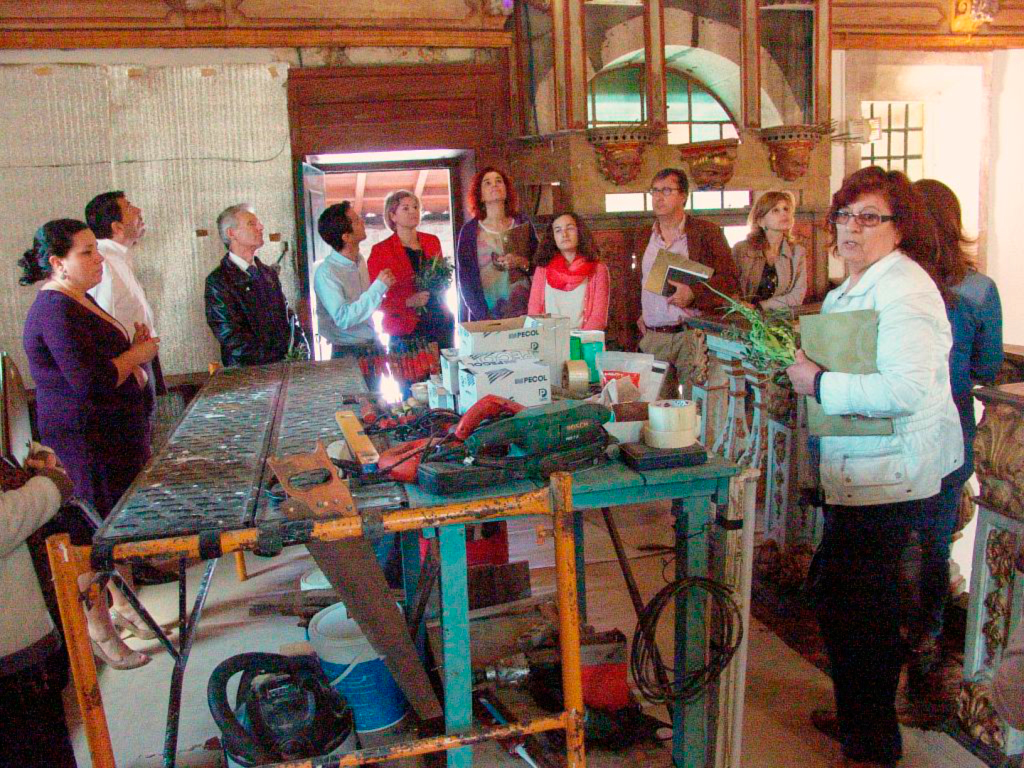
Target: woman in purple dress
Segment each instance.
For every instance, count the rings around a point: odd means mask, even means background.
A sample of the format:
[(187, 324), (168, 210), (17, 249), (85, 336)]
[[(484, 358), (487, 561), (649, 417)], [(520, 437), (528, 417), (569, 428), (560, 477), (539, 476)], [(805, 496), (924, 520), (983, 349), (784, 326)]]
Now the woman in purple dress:
[[(18, 263), (24, 271), (20, 281), (24, 286), (44, 281), (26, 319), (23, 342), (36, 388), (37, 418), (41, 441), (53, 449), (69, 473), (77, 496), (91, 503), (102, 517), (106, 517), (150, 457), (147, 388), (143, 366), (155, 357), (160, 343), (144, 325), (137, 324), (132, 335), (85, 293), (101, 281), (103, 264), (93, 233), (80, 221), (59, 218), (38, 229), (33, 246)], [(90, 611), (90, 631), (97, 654), (113, 667), (139, 666), (149, 658), (128, 648), (111, 629), (104, 611)], [(111, 590), (114, 601), (110, 619), (138, 636), (153, 635), (118, 590)]]

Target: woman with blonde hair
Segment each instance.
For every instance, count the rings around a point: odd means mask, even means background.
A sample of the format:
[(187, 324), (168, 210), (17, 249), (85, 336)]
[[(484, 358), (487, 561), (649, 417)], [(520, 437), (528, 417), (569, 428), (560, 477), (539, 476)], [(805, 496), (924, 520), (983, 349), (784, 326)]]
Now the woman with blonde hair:
[(795, 198), (789, 191), (770, 191), (761, 195), (752, 207), (748, 217), (750, 232), (747, 238), (733, 248), (733, 257), (739, 272), (741, 296), (764, 309), (782, 309), (800, 306), (806, 297), (807, 283), (805, 249), (795, 241), (792, 232), (795, 221)]
[(385, 332), (391, 336), (389, 347), (392, 352), (402, 350), (405, 345), (419, 341), (437, 342), (440, 348), (452, 347), (454, 321), (443, 301), (443, 296), (418, 289), (415, 276), (430, 259), (444, 259), (439, 238), (417, 229), (420, 223), (421, 211), (419, 198), (408, 190), (398, 190), (389, 194), (385, 201), (384, 212), (385, 225), (395, 234), (373, 246), (367, 263), (369, 280), (373, 282), (385, 269), (390, 269), (395, 280), (388, 289), (381, 304), (384, 315), (382, 325)]

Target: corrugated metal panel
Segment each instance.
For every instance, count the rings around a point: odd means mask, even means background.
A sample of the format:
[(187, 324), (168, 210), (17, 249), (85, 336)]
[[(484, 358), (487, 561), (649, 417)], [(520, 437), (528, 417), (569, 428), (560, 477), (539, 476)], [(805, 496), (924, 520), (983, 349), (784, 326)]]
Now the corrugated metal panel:
[[(205, 323), (202, 296), (205, 277), (225, 252), (216, 233), (215, 218), (222, 209), (237, 202), (252, 202), (268, 233), (281, 233), (282, 242), (266, 244), (260, 258), (271, 263), (294, 238), (292, 180), (285, 85), (287, 69), (282, 63), (183, 67), (81, 66), (64, 65), (0, 67), (0, 97), (5, 105), (0, 123), (0, 253), (19, 254), (29, 246), (36, 227), (57, 216), (82, 217), (85, 203), (101, 190), (123, 189), (144, 212), (148, 231), (136, 253), (136, 269), (156, 312), (162, 344), (161, 359), (167, 372), (199, 371), (219, 357), (217, 346)], [(17, 271), (10, 259), (11, 269), (0, 271), (0, 285), (11, 286), (0, 299), (0, 347), (14, 353), (20, 367), (27, 373), (20, 341), (21, 327), (35, 290), (17, 287)], [(290, 294), (294, 289), (293, 248), (283, 263), (282, 280)], [(196, 230), (208, 230), (209, 236), (197, 237)]]

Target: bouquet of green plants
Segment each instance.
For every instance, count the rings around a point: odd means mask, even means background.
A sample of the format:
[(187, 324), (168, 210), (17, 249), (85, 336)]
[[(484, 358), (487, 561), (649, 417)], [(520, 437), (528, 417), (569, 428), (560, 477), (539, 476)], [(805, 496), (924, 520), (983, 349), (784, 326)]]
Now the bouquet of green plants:
[(785, 368), (793, 364), (799, 344), (799, 334), (794, 326), (791, 313), (787, 310), (760, 310), (750, 304), (733, 299), (705, 284), (712, 291), (724, 299), (728, 306), (727, 314), (737, 314), (749, 323), (750, 329), (735, 328), (731, 335), (746, 346), (745, 360), (753, 369), (766, 374), (777, 384), (786, 384)]
[[(453, 280), (453, 268), (442, 254), (432, 258), (424, 258), (415, 276), (415, 284), (418, 291), (426, 291), (434, 295), (442, 294), (447, 290)], [(419, 307), (418, 312), (422, 314), (426, 307)]]

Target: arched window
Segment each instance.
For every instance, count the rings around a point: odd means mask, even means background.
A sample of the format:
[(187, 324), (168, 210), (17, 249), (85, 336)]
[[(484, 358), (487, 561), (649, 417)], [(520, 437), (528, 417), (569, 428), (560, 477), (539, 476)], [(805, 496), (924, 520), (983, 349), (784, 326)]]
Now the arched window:
[[(668, 144), (678, 144), (738, 137), (735, 121), (726, 106), (709, 88), (690, 75), (671, 68), (666, 71), (668, 129)], [(588, 89), (588, 125), (592, 127), (643, 122), (647, 118), (645, 100), (645, 69), (642, 61), (632, 61), (602, 70), (591, 79)], [(748, 208), (752, 199), (749, 190), (694, 190), (687, 202), (687, 209), (709, 211), (733, 211)], [(614, 192), (605, 195), (606, 212), (651, 211), (651, 200), (648, 194)]]
[[(678, 144), (724, 138), (734, 138), (738, 136), (734, 120), (722, 102), (702, 83), (680, 71), (669, 69), (666, 73), (668, 131), (668, 144)], [(592, 127), (643, 122), (647, 119), (645, 99), (645, 69), (641, 61), (604, 69), (591, 79), (588, 89), (588, 125)]]

